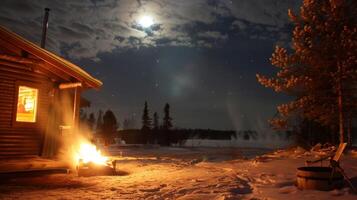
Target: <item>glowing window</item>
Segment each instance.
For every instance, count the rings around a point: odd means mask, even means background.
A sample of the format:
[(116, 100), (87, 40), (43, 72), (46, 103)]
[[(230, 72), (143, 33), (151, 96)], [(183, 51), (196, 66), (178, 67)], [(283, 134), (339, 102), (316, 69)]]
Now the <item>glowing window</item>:
[(16, 121), (21, 122), (36, 122), (37, 107), (38, 95), (38, 89), (33, 88), (25, 86), (19, 86), (18, 96), (18, 100), (16, 117)]

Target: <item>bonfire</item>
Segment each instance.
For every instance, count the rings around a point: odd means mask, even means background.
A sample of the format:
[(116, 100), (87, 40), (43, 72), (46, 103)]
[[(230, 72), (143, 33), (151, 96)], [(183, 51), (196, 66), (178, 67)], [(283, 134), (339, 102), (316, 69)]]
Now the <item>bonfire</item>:
[(84, 176), (105, 175), (115, 175), (115, 161), (111, 161), (108, 157), (102, 155), (100, 149), (99, 151), (95, 145), (88, 142), (82, 142), (79, 146), (78, 150), (75, 152), (74, 161), (76, 164), (76, 168), (79, 176)]

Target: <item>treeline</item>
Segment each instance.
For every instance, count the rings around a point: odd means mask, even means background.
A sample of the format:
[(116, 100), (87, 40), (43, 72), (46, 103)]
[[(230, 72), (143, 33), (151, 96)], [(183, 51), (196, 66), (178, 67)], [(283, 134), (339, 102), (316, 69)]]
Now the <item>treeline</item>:
[(128, 144), (158, 144), (163, 146), (167, 146), (173, 144), (183, 145), (188, 139), (204, 139), (225, 140), (229, 140), (235, 136), (236, 132), (234, 131), (223, 131), (207, 129), (154, 129), (145, 131), (138, 129), (131, 129), (129, 130), (122, 130), (118, 131), (118, 137), (125, 141)]
[[(142, 123), (141, 128), (127, 128), (128, 119), (124, 119), (122, 129), (119, 129), (120, 125), (114, 113), (109, 109), (105, 112), (99, 110), (97, 117), (92, 113), (88, 115), (82, 111), (80, 117), (80, 125), (82, 130), (86, 130), (92, 133), (92, 138), (102, 140), (107, 145), (115, 143), (115, 138), (119, 138), (127, 144), (158, 144), (164, 146), (175, 144), (180, 145), (184, 144), (189, 139), (229, 140), (233, 139), (244, 140), (256, 140), (263, 139), (261, 140), (269, 139), (264, 134), (260, 134), (254, 130), (242, 130), (238, 131), (228, 130), (227, 131), (207, 129), (194, 129), (174, 128), (173, 123), (173, 119), (170, 112), (171, 106), (167, 103), (165, 104), (163, 110), (163, 116), (160, 120), (159, 114), (155, 111), (153, 115), (150, 114), (149, 106), (147, 102), (145, 102), (141, 118)], [(291, 131), (278, 131), (276, 137), (280, 140), (291, 140), (294, 135)]]
[[(107, 145), (114, 143), (114, 138), (119, 138), (123, 140), (128, 144), (157, 144), (161, 145), (182, 144), (188, 139), (203, 139), (226, 140), (236, 137), (235, 131), (223, 131), (207, 129), (182, 129), (174, 128), (173, 123), (173, 119), (170, 112), (170, 105), (166, 103), (163, 109), (163, 117), (160, 119), (158, 112), (154, 112), (152, 116), (150, 113), (149, 106), (145, 101), (141, 119), (142, 124), (140, 129), (136, 128), (127, 128), (128, 119), (124, 119), (122, 130), (119, 130), (120, 125), (114, 113), (110, 110), (105, 111), (99, 110), (99, 111), (96, 117), (94, 113), (90, 113), (89, 116), (84, 112), (82, 110), (80, 117), (80, 125), (84, 131), (86, 129), (93, 133), (93, 138), (100, 138)], [(254, 136), (245, 136), (245, 138), (254, 138)]]
[(88, 118), (87, 115), (83, 110), (81, 110), (79, 127), (82, 132), (83, 133), (87, 133), (89, 132), (93, 138), (100, 138), (104, 140), (105, 144), (110, 144), (114, 142), (114, 138), (116, 137), (117, 131), (119, 127), (119, 124), (115, 115), (109, 108), (103, 115), (103, 110), (99, 110), (98, 114), (96, 118), (94, 113), (91, 113)]
[(164, 116), (162, 120), (162, 121), (161, 125), (159, 121), (159, 116), (157, 112), (154, 112), (152, 119), (150, 116), (150, 113), (147, 102), (145, 100), (142, 118), (142, 127), (141, 129), (143, 132), (153, 130), (169, 130), (173, 128), (173, 125), (172, 120), (173, 120), (170, 115), (170, 105), (167, 103), (165, 104), (164, 109)]
[[(135, 141), (140, 141), (140, 143), (151, 143), (155, 141), (159, 141), (156, 136), (159, 135), (164, 139), (160, 139), (160, 144), (167, 144), (172, 140), (167, 138), (176, 138), (176, 136), (165, 137), (164, 134), (173, 134), (170, 132), (173, 127), (172, 119), (170, 115), (170, 105), (166, 103), (163, 110), (163, 116), (161, 124), (160, 122), (159, 115), (156, 111), (151, 117), (147, 102), (145, 102), (142, 117), (142, 126), (140, 130), (136, 130), (135, 132), (140, 132), (140, 134), (136, 133), (132, 137), (137, 137)], [(90, 113), (89, 116), (82, 109), (80, 115), (80, 129), (93, 133), (93, 137), (97, 138), (101, 138), (105, 144), (109, 144), (114, 143), (114, 138), (118, 138), (118, 132), (120, 125), (114, 113), (109, 109), (104, 113), (100, 109), (96, 118), (94, 113)], [(126, 119), (123, 122), (123, 129), (128, 129), (132, 120)]]

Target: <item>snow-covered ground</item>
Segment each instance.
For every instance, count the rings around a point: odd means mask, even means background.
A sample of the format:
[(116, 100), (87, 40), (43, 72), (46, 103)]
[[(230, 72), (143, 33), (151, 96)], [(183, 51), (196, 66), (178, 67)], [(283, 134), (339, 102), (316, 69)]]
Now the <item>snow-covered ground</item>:
[(223, 140), (201, 139), (188, 139), (183, 145), (183, 146), (188, 147), (226, 147), (243, 148), (241, 147), (248, 148), (262, 148), (273, 149), (282, 148), (291, 145), (292, 142), (288, 140), (280, 140), (276, 139), (274, 140), (262, 139), (250, 140), (236, 139), (232, 138), (231, 140)]
[[(324, 152), (307, 152), (300, 148), (271, 152), (261, 149), (215, 148), (175, 148), (139, 147), (124, 149), (111, 149), (107, 151), (113, 154), (113, 159), (118, 159), (117, 165), (122, 174), (118, 176), (79, 177), (74, 174), (64, 175), (66, 174), (48, 175), (41, 177), (32, 177), (11, 179), (0, 183), (0, 199), (223, 199), (287, 199), (291, 200), (300, 199), (356, 199), (348, 187), (342, 189), (327, 192), (317, 191), (301, 191), (294, 186), (296, 168), (304, 165), (305, 160)], [(343, 156), (341, 161), (343, 167), (356, 185), (357, 173), (357, 153), (350, 153)], [(264, 155), (253, 156), (264, 153)]]

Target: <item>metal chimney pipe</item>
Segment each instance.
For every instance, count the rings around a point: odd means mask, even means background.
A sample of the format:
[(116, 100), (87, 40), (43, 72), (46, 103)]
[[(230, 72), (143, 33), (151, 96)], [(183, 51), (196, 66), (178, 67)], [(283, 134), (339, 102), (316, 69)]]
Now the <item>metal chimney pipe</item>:
[(43, 27), (42, 32), (41, 47), (44, 48), (45, 48), (46, 38), (47, 31), (48, 25), (49, 11), (51, 10), (48, 8), (43, 9), (45, 10), (45, 13), (43, 21)]

